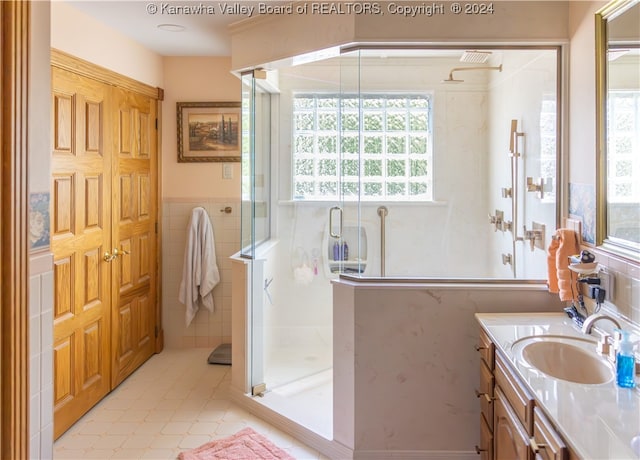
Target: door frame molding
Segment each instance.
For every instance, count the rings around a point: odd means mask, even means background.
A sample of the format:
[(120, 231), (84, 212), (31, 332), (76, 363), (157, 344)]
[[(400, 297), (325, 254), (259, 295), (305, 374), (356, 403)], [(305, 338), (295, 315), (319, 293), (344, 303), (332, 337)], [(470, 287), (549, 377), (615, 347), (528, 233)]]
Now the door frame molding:
[(0, 294), (0, 332), (2, 339), (0, 345), (0, 458), (29, 459), (29, 409), (28, 308), (28, 155), (28, 110), (30, 7), (30, 1), (0, 1), (0, 20), (2, 38), (0, 48), (1, 75), (0, 136), (2, 169), (0, 179), (1, 218), (2, 222), (0, 233), (0, 268), (2, 280)]
[(118, 87), (148, 96), (159, 101), (163, 101), (163, 89), (151, 86), (90, 62), (74, 56), (54, 48), (51, 48), (51, 65), (71, 72), (109, 85)]

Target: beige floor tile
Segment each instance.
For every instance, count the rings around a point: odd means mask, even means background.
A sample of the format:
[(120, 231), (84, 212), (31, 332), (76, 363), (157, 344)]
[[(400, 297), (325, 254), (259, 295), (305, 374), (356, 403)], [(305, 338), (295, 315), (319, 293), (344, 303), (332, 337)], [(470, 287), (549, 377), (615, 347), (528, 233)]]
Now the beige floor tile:
[(108, 432), (112, 426), (114, 422), (108, 422), (98, 421), (92, 420), (78, 427), (77, 434), (88, 435), (102, 435)]
[(248, 426), (265, 435), (277, 445), (286, 450), (299, 460), (328, 460), (316, 452), (231, 402), (229, 398), (230, 366), (213, 366), (206, 363), (206, 358), (211, 350), (201, 349), (188, 350), (166, 350), (154, 356), (115, 390), (105, 398), (55, 442), (54, 449), (54, 459), (84, 459), (95, 458), (176, 460), (179, 453), (199, 446), (212, 440), (226, 437)]
[(93, 449), (116, 449), (122, 447), (123, 443), (128, 439), (128, 435), (104, 435), (93, 445)]
[(129, 460), (138, 459), (145, 454), (146, 449), (118, 449), (111, 458), (116, 459)]
[(210, 436), (215, 434), (218, 428), (219, 424), (215, 422), (196, 422), (198, 423), (193, 423), (189, 430), (189, 435), (206, 435)]
[(203, 435), (186, 435), (181, 441), (178, 448), (185, 449), (192, 449), (200, 446), (211, 441), (212, 440), (211, 436)]
[(115, 449), (91, 449), (84, 453), (83, 459), (110, 459), (115, 455), (116, 451)]
[(164, 449), (166, 448), (177, 449), (183, 437), (182, 435), (164, 435), (160, 434), (155, 436), (153, 444), (154, 448), (162, 448)]
[(177, 456), (177, 453), (175, 453), (174, 449), (161, 449), (155, 448), (146, 450), (144, 454), (139, 458), (143, 459), (166, 460), (175, 460)]
[(161, 429), (161, 434), (174, 435), (184, 435), (188, 433), (190, 428), (192, 424), (191, 422), (169, 422)]

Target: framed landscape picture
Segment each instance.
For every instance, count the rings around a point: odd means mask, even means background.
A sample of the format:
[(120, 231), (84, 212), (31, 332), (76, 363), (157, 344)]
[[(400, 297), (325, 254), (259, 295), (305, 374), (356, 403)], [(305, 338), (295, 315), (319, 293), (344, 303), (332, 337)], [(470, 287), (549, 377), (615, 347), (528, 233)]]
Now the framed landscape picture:
[(229, 162), (240, 161), (240, 102), (177, 102), (177, 128), (178, 162)]

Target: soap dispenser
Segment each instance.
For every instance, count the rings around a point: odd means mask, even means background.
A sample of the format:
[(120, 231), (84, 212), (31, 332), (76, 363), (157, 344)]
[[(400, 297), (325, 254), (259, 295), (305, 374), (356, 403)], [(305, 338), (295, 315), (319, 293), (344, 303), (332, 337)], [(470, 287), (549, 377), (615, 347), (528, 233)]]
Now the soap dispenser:
[(635, 388), (635, 360), (633, 352), (634, 344), (630, 339), (628, 331), (619, 330), (621, 337), (619, 344), (619, 349), (616, 358), (616, 377), (618, 386), (622, 388)]

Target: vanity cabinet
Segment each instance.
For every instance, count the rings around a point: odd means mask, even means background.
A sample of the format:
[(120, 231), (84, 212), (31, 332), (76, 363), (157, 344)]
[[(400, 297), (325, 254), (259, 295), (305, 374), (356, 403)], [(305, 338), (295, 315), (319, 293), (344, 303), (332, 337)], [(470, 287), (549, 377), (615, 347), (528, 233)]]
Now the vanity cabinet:
[(506, 358), (502, 356), (485, 332), (481, 328), (479, 342), (476, 348), (480, 356), (480, 382), (476, 394), (480, 401), (481, 412), (480, 423), (480, 444), (475, 448), (482, 460), (579, 460), (578, 456), (572, 455), (562, 439), (555, 430), (552, 424), (540, 408), (535, 407), (535, 399), (520, 379)]
[(493, 428), (494, 406), (494, 345), (484, 331), (480, 329), (480, 338), (478, 346), (476, 348), (480, 356), (480, 380), (479, 387), (476, 391), (476, 395), (479, 399), (481, 408), (480, 425), (480, 444), (476, 446), (476, 451), (480, 456), (481, 460), (491, 460), (494, 458), (493, 447)]

